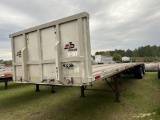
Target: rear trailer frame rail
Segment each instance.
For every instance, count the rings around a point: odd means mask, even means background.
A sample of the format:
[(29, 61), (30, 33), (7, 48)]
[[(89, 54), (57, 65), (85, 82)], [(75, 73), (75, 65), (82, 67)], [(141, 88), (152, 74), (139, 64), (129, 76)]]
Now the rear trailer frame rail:
[[(39, 85), (48, 85), (52, 87), (52, 93), (55, 86), (81, 86), (81, 96), (83, 96), (85, 87), (83, 86), (88, 86), (93, 84), (94, 82), (111, 77), (113, 77), (114, 83), (115, 81), (114, 89), (116, 93), (116, 101), (119, 101), (119, 89), (118, 87), (117, 76), (123, 72), (133, 72), (137, 78), (142, 78), (143, 63), (137, 63), (115, 64), (109, 65), (105, 64), (92, 66), (91, 63), (91, 51), (90, 40), (89, 19), (89, 15), (86, 11), (78, 14), (67, 17), (54, 21), (14, 33), (9, 35), (11, 39), (13, 67), (14, 69), (13, 77), (13, 81), (17, 83), (32, 84), (36, 84), (36, 91), (39, 91)], [(136, 67), (140, 65), (142, 67)]]

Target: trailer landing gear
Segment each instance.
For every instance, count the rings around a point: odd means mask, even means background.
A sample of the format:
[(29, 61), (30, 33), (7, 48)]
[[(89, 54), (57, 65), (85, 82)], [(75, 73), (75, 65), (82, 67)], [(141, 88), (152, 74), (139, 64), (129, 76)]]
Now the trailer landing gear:
[(36, 92), (37, 92), (41, 91), (39, 89), (39, 84), (36, 84)]
[(118, 84), (118, 80), (117, 76), (114, 76), (113, 78), (114, 82), (115, 92), (115, 98), (116, 96), (115, 102), (120, 102), (120, 93)]
[(82, 87), (81, 85), (81, 94), (80, 98), (85, 98), (84, 92), (85, 88), (84, 84)]
[(6, 89), (8, 89), (8, 82), (10, 78), (11, 80), (11, 77), (7, 78), (0, 78), (0, 82), (4, 82), (5, 88)]
[[(85, 85), (81, 86), (81, 94), (80, 98), (85, 98), (85, 94), (84, 91), (87, 90), (100, 91), (111, 92), (115, 92), (115, 99), (116, 97), (115, 102), (120, 102), (120, 92), (122, 91), (119, 90), (118, 81), (118, 75), (117, 77), (116, 75), (112, 77), (114, 82), (114, 89), (106, 79), (106, 81), (110, 87), (111, 87), (112, 91), (102, 90), (90, 89), (86, 89), (87, 86), (83, 86)], [(126, 89), (126, 88), (125, 87), (125, 89)]]

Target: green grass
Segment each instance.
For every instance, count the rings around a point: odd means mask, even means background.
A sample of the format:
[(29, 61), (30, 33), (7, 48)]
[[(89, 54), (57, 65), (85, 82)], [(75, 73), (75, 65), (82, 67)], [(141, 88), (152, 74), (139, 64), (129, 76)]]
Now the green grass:
[[(85, 91), (86, 98), (79, 98), (80, 94), (80, 87), (55, 87), (57, 93), (50, 93), (52, 87), (46, 86), (40, 86), (40, 92), (35, 92), (35, 85), (29, 85), (13, 83), (11, 80), (9, 83), (8, 90), (4, 90), (4, 83), (0, 83), (0, 120), (135, 120), (139, 119), (146, 120), (160, 120), (160, 81), (157, 77), (157, 73), (153, 72), (147, 72), (142, 80), (134, 79), (132, 75), (128, 75), (122, 76), (122, 80), (123, 80), (127, 88), (127, 90), (121, 93), (121, 102), (119, 103), (114, 102), (115, 97), (113, 93), (98, 91)], [(103, 89), (105, 90), (110, 89), (105, 81), (101, 81), (94, 84), (93, 85), (92, 89)], [(123, 85), (121, 83), (119, 88), (123, 89)]]

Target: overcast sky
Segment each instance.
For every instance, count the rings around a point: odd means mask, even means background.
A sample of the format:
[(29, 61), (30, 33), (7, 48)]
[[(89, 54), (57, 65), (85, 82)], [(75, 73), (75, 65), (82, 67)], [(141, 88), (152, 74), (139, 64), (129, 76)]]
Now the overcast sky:
[(90, 27), (91, 45), (92, 55), (97, 51), (104, 50), (125, 49), (124, 50), (137, 48), (141, 46), (150, 45), (160, 45), (160, 0), (85, 0), (26, 0), (0, 0), (0, 59), (6, 60), (11, 59), (11, 48), (9, 34), (28, 28), (48, 22), (52, 21), (71, 15), (86, 11), (90, 14)]

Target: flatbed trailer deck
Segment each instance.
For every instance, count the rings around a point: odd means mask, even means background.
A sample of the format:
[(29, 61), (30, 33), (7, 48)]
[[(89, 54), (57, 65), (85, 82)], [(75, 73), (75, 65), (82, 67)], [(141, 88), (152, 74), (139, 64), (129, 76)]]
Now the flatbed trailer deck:
[(93, 80), (97, 80), (113, 76), (114, 75), (124, 72), (124, 71), (132, 69), (137, 66), (142, 66), (145, 64), (141, 63), (120, 63), (116, 64), (110, 64), (96, 65), (92, 66), (92, 74), (94, 78), (93, 79)]

